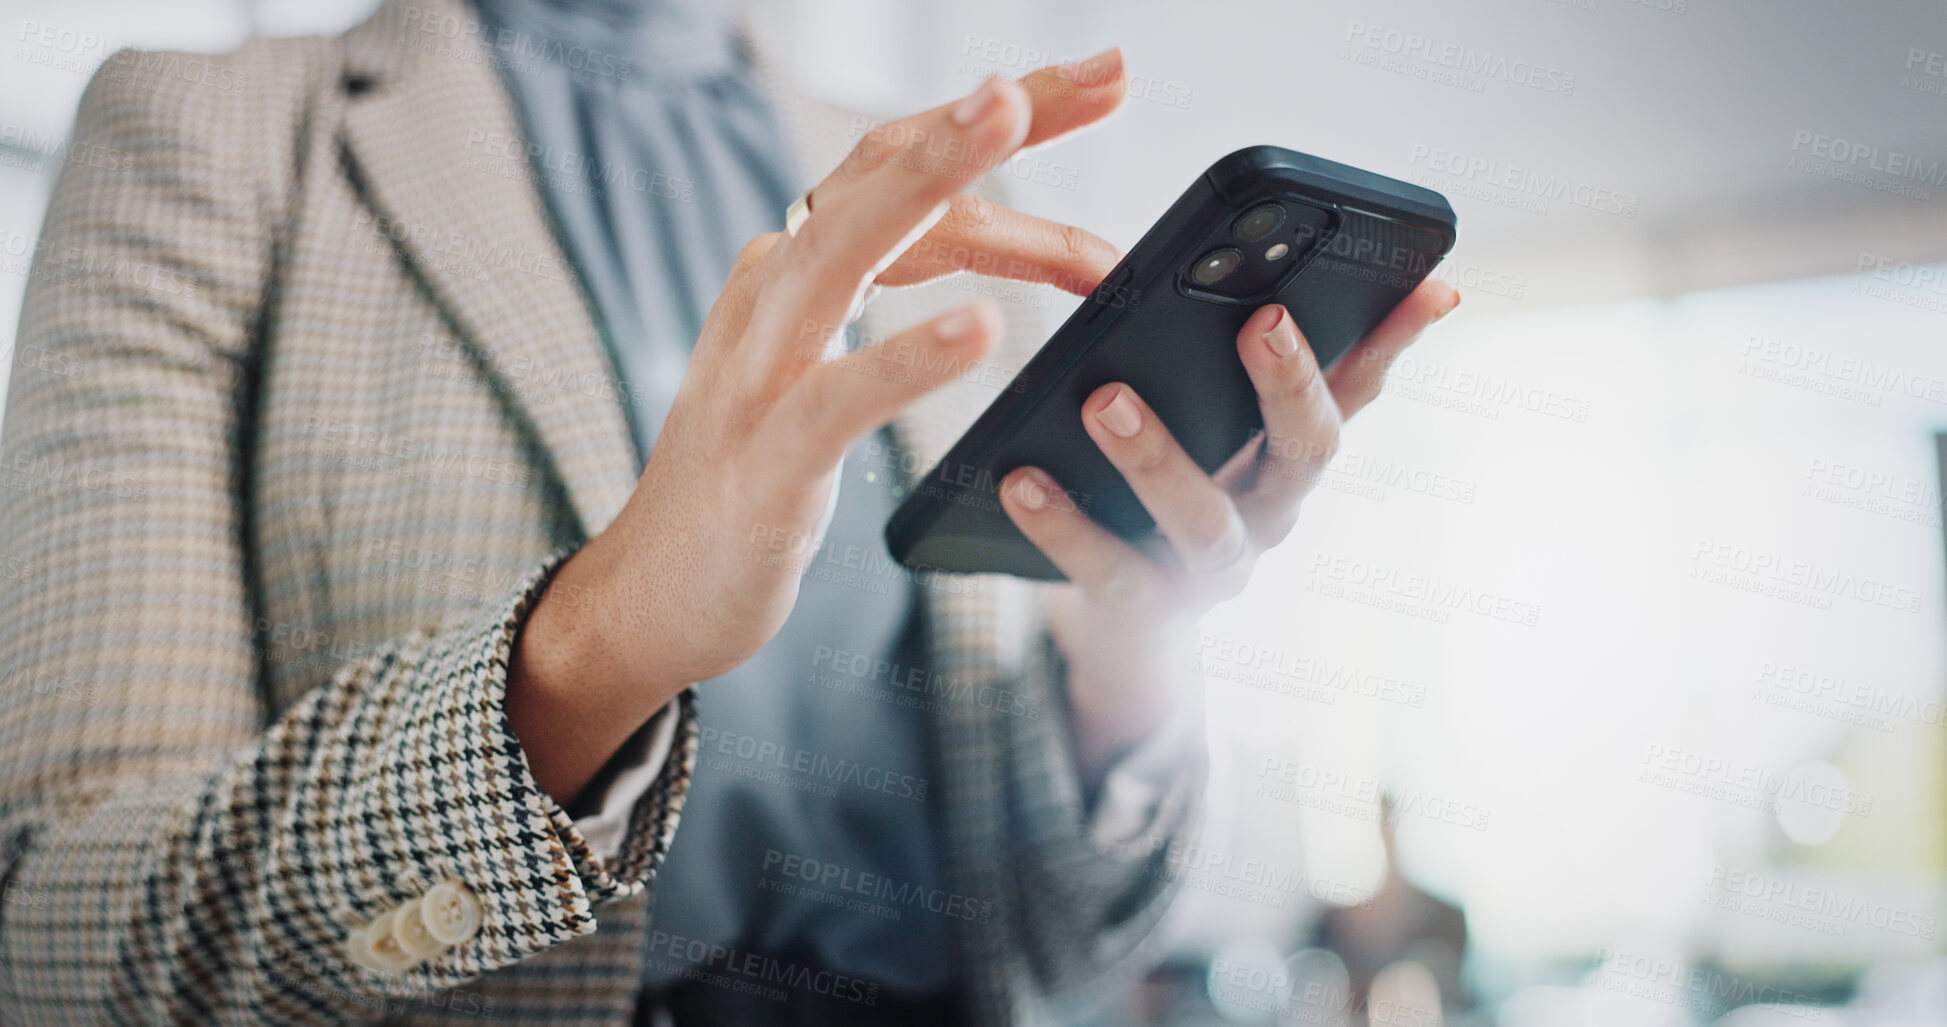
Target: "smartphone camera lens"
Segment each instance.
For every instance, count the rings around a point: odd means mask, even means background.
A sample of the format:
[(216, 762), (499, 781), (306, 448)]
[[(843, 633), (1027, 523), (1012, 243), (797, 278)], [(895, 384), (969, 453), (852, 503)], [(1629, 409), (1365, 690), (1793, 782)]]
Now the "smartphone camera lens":
[(1234, 229), (1236, 236), (1244, 242), (1254, 242), (1271, 234), (1281, 225), (1285, 217), (1285, 212), (1282, 206), (1276, 203), (1267, 203), (1251, 209), (1239, 218)]
[(1223, 248), (1215, 251), (1201, 258), (1192, 271), (1190, 276), (1192, 281), (1199, 286), (1211, 286), (1231, 274), (1241, 264), (1243, 255), (1240, 250), (1233, 248)]

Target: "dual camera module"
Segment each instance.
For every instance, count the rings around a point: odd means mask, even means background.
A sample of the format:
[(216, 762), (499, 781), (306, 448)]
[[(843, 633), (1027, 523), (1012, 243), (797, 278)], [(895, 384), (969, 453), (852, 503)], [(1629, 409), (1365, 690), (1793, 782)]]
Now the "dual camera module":
[(1199, 259), (1187, 270), (1186, 280), (1198, 290), (1233, 298), (1246, 298), (1271, 289), (1323, 233), (1330, 222), (1330, 215), (1325, 209), (1289, 200), (1275, 200), (1254, 205), (1236, 218), (1218, 237), (1206, 241)]

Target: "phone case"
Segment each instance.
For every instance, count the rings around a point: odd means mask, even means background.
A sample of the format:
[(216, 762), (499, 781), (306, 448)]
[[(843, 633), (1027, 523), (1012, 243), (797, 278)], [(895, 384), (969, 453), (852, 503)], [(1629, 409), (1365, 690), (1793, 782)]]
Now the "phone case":
[[(1213, 472), (1263, 427), (1255, 390), (1235, 350), (1235, 337), (1254, 310), (1271, 301), (1284, 304), (1323, 364), (1329, 366), (1381, 321), (1454, 245), (1457, 219), (1445, 198), (1433, 190), (1279, 147), (1257, 146), (1231, 153), (1213, 165), (1180, 197), (907, 497), (885, 528), (891, 553), (905, 565), (924, 572), (997, 572), (1044, 580), (1061, 580), (1060, 571), (1016, 529), (1000, 505), (998, 485), (1013, 469), (1031, 464), (1049, 471), (1068, 493), (1054, 501), (1071, 503), (1125, 539), (1137, 541), (1154, 532), (1154, 521), (1083, 428), (1080, 407), (1094, 390), (1111, 381), (1126, 382), (1147, 402), (1199, 466)], [(1265, 278), (1265, 287), (1232, 296), (1199, 285), (1190, 273), (1226, 245), (1240, 252), (1246, 278)], [(1274, 232), (1247, 244), (1238, 242), (1241, 216), (1275, 202), (1284, 218)], [(1263, 253), (1278, 241), (1289, 246), (1289, 267), (1276, 267)]]

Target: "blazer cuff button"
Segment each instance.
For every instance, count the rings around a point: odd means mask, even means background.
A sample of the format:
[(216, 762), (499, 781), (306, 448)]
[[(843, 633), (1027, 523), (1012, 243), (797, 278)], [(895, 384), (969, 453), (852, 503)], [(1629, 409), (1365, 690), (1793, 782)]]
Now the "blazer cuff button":
[(435, 939), (447, 946), (457, 945), (471, 938), (480, 928), (482, 917), (480, 905), (475, 895), (464, 886), (450, 880), (440, 882), (427, 891), (422, 901), (420, 912), (426, 931)]
[(392, 934), (400, 949), (419, 959), (428, 959), (438, 956), (448, 947), (430, 934), (423, 918), (423, 898), (415, 898), (395, 909)]
[(354, 964), (385, 974), (400, 974), (418, 964), (420, 960), (400, 947), (394, 935), (395, 912), (389, 911), (366, 926), (352, 932), (346, 943), (347, 956)]

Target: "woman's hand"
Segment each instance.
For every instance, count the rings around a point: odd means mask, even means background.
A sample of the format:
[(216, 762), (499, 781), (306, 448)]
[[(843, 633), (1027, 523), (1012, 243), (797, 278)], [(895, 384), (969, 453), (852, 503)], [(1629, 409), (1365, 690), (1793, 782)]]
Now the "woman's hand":
[(1123, 383), (1104, 385), (1081, 408), (1085, 429), (1130, 485), (1158, 525), (1161, 544), (1141, 552), (1087, 517), (1071, 503), (1047, 502), (1061, 486), (1040, 468), (1018, 468), (1002, 484), (1003, 504), (1012, 520), (1071, 580), (1051, 598), (1051, 630), (1067, 661), (1084, 779), (1093, 781), (1120, 754), (1161, 723), (1185, 688), (1193, 682), (1197, 619), (1215, 604), (1240, 593), (1260, 555), (1289, 535), (1302, 500), (1336, 451), (1341, 424), (1378, 395), (1389, 364), (1429, 325), (1457, 306), (1460, 296), (1449, 284), (1427, 279), (1329, 372), (1322, 372), (1309, 346), (1281, 305), (1259, 308), (1239, 333), (1236, 348), (1257, 390), (1265, 431), (1216, 472), (1208, 475), (1186, 454), (1140, 396)]
[(1089, 292), (1117, 259), (1113, 247), (1090, 234), (960, 196), (962, 188), (1021, 149), (1105, 117), (1123, 96), (1120, 54), (1114, 50), (1075, 67), (1041, 70), (1018, 83), (992, 79), (960, 101), (875, 128), (810, 196), (811, 214), (795, 235), (769, 234), (746, 245), (702, 330), (681, 387), (636, 489), (616, 520), (566, 562), (522, 629), (510, 677), (508, 714), (540, 786), (566, 805), (632, 733), (687, 685), (720, 675), (744, 662), (775, 635), (791, 610), (842, 460), (851, 444), (988, 352), (1001, 327), (997, 309), (981, 300), (852, 354), (829, 358), (826, 351), (869, 285), (917, 283), (965, 268)]

